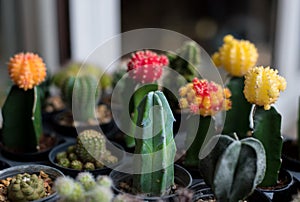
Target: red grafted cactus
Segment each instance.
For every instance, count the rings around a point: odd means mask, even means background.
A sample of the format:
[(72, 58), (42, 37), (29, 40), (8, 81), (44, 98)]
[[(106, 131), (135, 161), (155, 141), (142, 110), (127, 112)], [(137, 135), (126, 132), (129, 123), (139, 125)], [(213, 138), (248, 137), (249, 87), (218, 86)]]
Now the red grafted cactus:
[(205, 79), (199, 80), (198, 78), (194, 78), (192, 83), (190, 83), (183, 87), (179, 91), (181, 97), (180, 102), (181, 108), (189, 108), (193, 114), (199, 114), (203, 116), (210, 116), (214, 115), (218, 112), (223, 110), (227, 110), (231, 108), (231, 102), (228, 98), (232, 95), (228, 88), (223, 88), (219, 85), (213, 82), (209, 82)]
[(159, 55), (154, 52), (147, 50), (145, 51), (138, 51), (133, 54), (131, 59), (128, 63), (128, 67), (127, 71), (128, 71), (130, 77), (137, 81), (141, 83), (150, 83), (154, 81), (155, 81), (161, 77), (163, 71), (163, 67), (168, 65), (169, 63), (168, 58), (164, 55)]

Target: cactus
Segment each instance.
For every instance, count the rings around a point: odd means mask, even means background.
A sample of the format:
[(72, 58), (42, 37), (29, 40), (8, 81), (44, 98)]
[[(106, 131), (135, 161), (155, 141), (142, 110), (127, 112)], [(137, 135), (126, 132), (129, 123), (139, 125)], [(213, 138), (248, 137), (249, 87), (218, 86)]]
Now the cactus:
[(66, 168), (70, 167), (71, 163), (69, 159), (67, 158), (60, 158), (58, 161), (58, 165), (63, 166), (61, 167), (66, 167)]
[[(124, 99), (125, 103), (123, 103), (124, 109), (123, 116), (127, 117), (127, 114), (133, 113), (133, 122), (136, 123), (137, 119), (137, 107), (143, 98), (148, 92), (158, 90), (158, 85), (152, 83), (156, 83), (158, 79), (162, 76), (164, 66), (168, 65), (169, 62), (167, 57), (164, 55), (159, 55), (151, 51), (148, 50), (144, 51), (138, 51), (132, 54), (131, 60), (127, 63), (127, 67), (128, 77), (125, 82), (123, 94), (125, 98), (132, 94), (133, 100), (129, 106), (127, 106), (126, 99)], [(123, 126), (126, 130), (129, 125), (129, 127), (130, 133), (125, 137), (126, 146), (130, 148), (134, 147), (135, 143), (134, 141), (135, 127), (137, 127), (130, 122), (126, 122), (124, 118), (122, 121)], [(152, 84), (150, 85), (143, 85), (144, 84)]]
[(104, 154), (106, 150), (106, 141), (105, 136), (98, 132), (94, 130), (86, 130), (82, 132), (77, 136), (76, 152), (79, 158), (84, 162), (94, 162), (98, 160), (102, 160), (104, 158)]
[(256, 48), (255, 45), (250, 42), (246, 40), (239, 40), (235, 39), (232, 35), (226, 35), (223, 40), (224, 42), (223, 46), (219, 48), (219, 51), (213, 54), (212, 58), (214, 62), (217, 67), (222, 67), (231, 75), (235, 77), (241, 77), (251, 68), (256, 64), (258, 57), (258, 53)]
[(71, 160), (70, 167), (71, 168), (77, 170), (82, 170), (83, 166), (82, 162), (78, 160), (73, 160), (72, 162)]
[(95, 202), (111, 202), (113, 197), (113, 192), (112, 194), (111, 186), (104, 186), (97, 181), (96, 182), (94, 178), (90, 173), (86, 172), (83, 172), (78, 174), (76, 178), (74, 179), (67, 177), (60, 177), (55, 180), (55, 185), (54, 187), (60, 197), (60, 201), (63, 202), (80, 202), (84, 201)]
[(168, 53), (168, 58), (170, 62), (169, 66), (176, 71), (182, 76), (186, 79), (187, 82), (191, 82), (194, 78), (199, 76), (197, 72), (197, 67), (199, 67), (201, 62), (200, 59), (201, 51), (199, 45), (193, 41), (186, 41), (181, 48), (177, 51), (176, 50), (176, 54), (172, 53)]
[(246, 138), (242, 140), (236, 140), (226, 135), (216, 135), (208, 142), (204, 149), (206, 156), (200, 160), (200, 166), (199, 170), (206, 183), (211, 187), (218, 201), (223, 201), (234, 202), (246, 199), (262, 181), (264, 177), (266, 166), (266, 159), (264, 147), (260, 141), (254, 138)]
[(87, 122), (95, 117), (95, 107), (97, 103), (96, 100), (99, 95), (99, 88), (97, 88), (97, 81), (94, 76), (86, 75), (75, 77), (69, 76), (64, 82), (61, 89), (64, 97), (63, 97), (69, 107), (72, 111), (74, 116), (75, 121), (80, 121)]
[(12, 178), (12, 180), (8, 187), (8, 199), (12, 202), (21, 202), (37, 200), (46, 196), (46, 192), (44, 187), (44, 183), (43, 179), (39, 178), (36, 174), (31, 174), (25, 173), (23, 174), (19, 174)]
[(109, 176), (100, 175), (98, 176), (97, 176), (96, 180), (97, 184), (101, 185), (105, 187), (111, 187), (113, 183), (111, 178), (107, 177)]
[(22, 152), (33, 152), (37, 151), (39, 142), (42, 135), (42, 127), (40, 90), (38, 90), (38, 85), (46, 78), (46, 67), (41, 58), (37, 55), (30, 53), (20, 53), (11, 58), (8, 67), (11, 80), (15, 83), (12, 87), (7, 97), (2, 110), (3, 121), (2, 140), (5, 147), (12, 150), (16, 150)]
[(184, 162), (185, 166), (193, 167), (197, 167), (199, 161), (198, 156), (205, 139), (216, 133), (215, 127), (210, 126), (210, 124), (215, 125), (215, 123), (212, 117), (222, 110), (227, 110), (231, 108), (231, 103), (229, 99), (231, 95), (230, 91), (226, 88), (224, 89), (219, 85), (213, 82), (209, 82), (205, 79), (199, 80), (198, 78), (194, 78), (192, 83), (189, 83), (179, 89), (179, 93), (181, 97), (180, 102), (180, 107), (184, 109), (188, 108), (193, 115), (187, 119), (187, 134), (186, 145), (189, 147), (186, 153)]
[(83, 167), (85, 171), (86, 170), (88, 171), (91, 170), (95, 170), (95, 165), (91, 162), (86, 162)]
[(146, 95), (138, 106), (138, 113), (137, 126), (142, 127), (141, 134), (136, 131), (135, 138), (136, 145), (135, 150), (135, 154), (139, 154), (134, 156), (135, 168), (135, 172), (140, 174), (134, 175), (133, 186), (138, 191), (152, 195), (161, 195), (166, 193), (174, 183), (174, 170), (173, 166), (176, 150), (176, 146), (173, 137), (173, 124), (174, 118), (168, 103), (163, 93), (159, 91), (151, 92)]
[(260, 186), (268, 187), (269, 186), (273, 186), (277, 184), (279, 170), (281, 166), (281, 158), (282, 146), (283, 142), (281, 134), (281, 115), (277, 112), (275, 108), (270, 106), (278, 99), (281, 91), (285, 90), (286, 86), (286, 82), (284, 78), (278, 75), (278, 71), (271, 69), (268, 67), (265, 68), (261, 66), (259, 67), (254, 67), (249, 70), (245, 76), (245, 81), (244, 94), (247, 101), (255, 105), (253, 113), (253, 137), (261, 141), (264, 146), (266, 151), (267, 161), (267, 169), (265, 177), (263, 181)]

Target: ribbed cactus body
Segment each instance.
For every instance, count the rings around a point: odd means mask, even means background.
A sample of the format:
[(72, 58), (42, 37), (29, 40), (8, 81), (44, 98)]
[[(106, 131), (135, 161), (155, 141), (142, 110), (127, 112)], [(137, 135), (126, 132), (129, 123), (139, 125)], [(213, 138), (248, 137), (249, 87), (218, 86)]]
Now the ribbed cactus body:
[(266, 159), (264, 147), (260, 141), (254, 138), (246, 138), (240, 141), (225, 135), (217, 135), (210, 140), (204, 149), (208, 155), (204, 158), (200, 160), (200, 172), (206, 183), (211, 186), (218, 201), (230, 202), (234, 202), (246, 199), (262, 181), (263, 180), (266, 168)]
[(169, 66), (176, 71), (182, 76), (189, 82), (192, 81), (193, 78), (198, 76), (197, 73), (197, 68), (199, 67), (201, 60), (201, 50), (199, 46), (196, 42), (192, 41), (188, 41), (183, 44), (183, 45), (176, 53), (176, 55), (172, 53), (168, 55), (169, 61), (170, 61), (170, 65)]
[(144, 193), (148, 193), (150, 195), (161, 195), (166, 193), (174, 183), (174, 169), (173, 165), (176, 151), (176, 146), (173, 137), (173, 126), (174, 118), (168, 103), (162, 92), (157, 91), (151, 92), (146, 95), (139, 105), (138, 110), (137, 126), (142, 127), (142, 130), (138, 130), (135, 135), (135, 140), (136, 144), (135, 151), (135, 157), (134, 161), (136, 165), (135, 170), (138, 174), (134, 176), (133, 185), (136, 189)]
[(76, 149), (76, 153), (80, 159), (85, 162), (95, 162), (96, 160), (100, 160), (104, 158), (104, 155), (106, 151), (106, 140), (104, 136), (96, 131), (92, 130), (86, 130), (84, 131), (78, 135), (77, 140)]
[(74, 117), (77, 121), (87, 121), (95, 117), (95, 113), (96, 99), (98, 98), (99, 94), (99, 88), (97, 88), (97, 81), (93, 76), (85, 75), (84, 76), (80, 76), (76, 77), (75, 76), (71, 76), (66, 79), (65, 80), (62, 87), (62, 91), (64, 99), (72, 110)]
[(12, 202), (21, 202), (37, 200), (41, 198), (45, 197), (46, 191), (45, 193), (44, 183), (43, 179), (41, 179), (35, 174), (29, 174), (25, 173), (23, 174), (19, 174), (15, 177), (12, 180), (9, 186), (8, 187), (8, 199)]

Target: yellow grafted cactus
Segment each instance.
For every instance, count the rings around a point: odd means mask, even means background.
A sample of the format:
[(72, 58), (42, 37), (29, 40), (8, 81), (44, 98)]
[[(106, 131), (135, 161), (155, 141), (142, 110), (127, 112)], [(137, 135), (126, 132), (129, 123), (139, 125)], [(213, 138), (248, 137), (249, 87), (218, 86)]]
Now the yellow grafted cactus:
[(246, 73), (245, 78), (244, 94), (246, 99), (251, 103), (260, 106), (264, 106), (265, 111), (270, 109), (270, 105), (276, 102), (280, 94), (280, 91), (284, 91), (286, 87), (286, 79), (278, 75), (278, 71), (273, 69), (269, 67), (264, 68), (262, 65), (258, 67), (253, 67)]
[(205, 79), (199, 80), (198, 78), (194, 78), (192, 83), (189, 83), (179, 89), (179, 93), (181, 97), (180, 102), (180, 107), (183, 109), (189, 108), (191, 112), (195, 114), (199, 114), (203, 116), (210, 116), (214, 115), (218, 112), (224, 110), (229, 110), (231, 107), (231, 103), (230, 99), (231, 93), (228, 88), (223, 88), (219, 85), (213, 82), (209, 82)]
[(257, 61), (258, 57), (258, 53), (256, 48), (254, 44), (253, 44), (247, 40), (239, 40), (235, 39), (232, 35), (226, 35), (223, 40), (224, 44), (219, 48), (218, 52), (214, 53), (212, 57), (213, 62), (214, 62), (217, 67), (223, 67), (227, 72), (233, 76), (235, 76), (239, 77), (244, 76), (247, 71), (252, 67), (254, 67)]
[(42, 59), (37, 54), (29, 53), (20, 53), (13, 56), (10, 60), (8, 64), (9, 76), (10, 74), (11, 79), (19, 88), (23, 88), (25, 91), (32, 88), (37, 85), (44, 81), (44, 80), (46, 76), (46, 67)]

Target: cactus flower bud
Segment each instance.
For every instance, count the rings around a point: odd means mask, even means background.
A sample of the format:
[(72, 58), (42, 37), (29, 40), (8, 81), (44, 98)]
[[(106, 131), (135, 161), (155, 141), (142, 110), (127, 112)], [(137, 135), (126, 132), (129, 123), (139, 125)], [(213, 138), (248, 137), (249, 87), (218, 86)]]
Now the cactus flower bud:
[(229, 73), (234, 76), (242, 77), (248, 70), (256, 64), (258, 57), (258, 53), (256, 48), (255, 45), (250, 42), (246, 40), (239, 40), (235, 39), (232, 35), (226, 35), (223, 40), (224, 42), (223, 46), (219, 48), (219, 51), (213, 54), (212, 58), (216, 66), (221, 67), (222, 67)]
[(20, 53), (15, 55), (15, 56), (11, 58), (8, 64), (9, 76), (10, 74), (11, 79), (19, 88), (23, 88), (25, 91), (32, 88), (37, 85), (44, 81), (44, 80), (46, 76), (46, 67), (42, 59), (37, 54), (29, 53)]
[(286, 87), (286, 81), (284, 77), (279, 76), (277, 70), (270, 69), (270, 67), (265, 67), (260, 66), (256, 67), (250, 69), (245, 76), (245, 82), (244, 93), (245, 97), (250, 103), (255, 104), (259, 106), (264, 106), (265, 111), (270, 109), (270, 105), (276, 102), (280, 94), (280, 91), (284, 91)]
[(209, 82), (205, 79), (199, 80), (198, 78), (194, 78), (192, 83), (189, 83), (179, 89), (179, 93), (181, 97), (180, 102), (180, 106), (182, 109), (189, 108), (191, 112), (195, 114), (199, 114), (203, 116), (210, 116), (214, 115), (218, 112), (224, 110), (229, 110), (231, 107), (231, 102), (228, 98), (232, 95), (228, 88), (223, 88), (219, 85), (213, 82)]
[(162, 74), (163, 66), (165, 66), (169, 64), (168, 58), (164, 55), (158, 55), (154, 52), (147, 50), (145, 51), (138, 51), (132, 55), (131, 59), (128, 63), (128, 67), (127, 71), (128, 71), (130, 77), (139, 82), (144, 83), (150, 83), (160, 78)]

